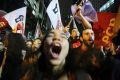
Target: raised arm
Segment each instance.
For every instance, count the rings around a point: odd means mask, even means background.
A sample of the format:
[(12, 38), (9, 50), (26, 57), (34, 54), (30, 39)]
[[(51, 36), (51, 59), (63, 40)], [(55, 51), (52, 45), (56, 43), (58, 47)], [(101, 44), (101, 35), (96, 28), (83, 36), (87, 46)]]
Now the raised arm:
[(82, 22), (85, 27), (85, 29), (89, 29), (87, 28), (92, 29), (92, 24), (91, 26), (90, 22), (88, 22), (82, 14), (81, 11), (81, 6), (79, 6), (76, 12), (76, 15), (80, 17), (78, 18), (80, 18)]

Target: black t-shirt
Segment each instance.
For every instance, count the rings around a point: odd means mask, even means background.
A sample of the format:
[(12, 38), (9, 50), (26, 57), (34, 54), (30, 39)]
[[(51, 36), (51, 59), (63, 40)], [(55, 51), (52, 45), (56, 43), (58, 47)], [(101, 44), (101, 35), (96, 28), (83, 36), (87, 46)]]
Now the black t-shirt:
[(97, 60), (98, 61), (102, 60), (103, 56), (102, 52), (99, 50), (95, 48), (92, 48), (87, 51), (83, 53), (81, 53), (80, 48), (79, 46), (78, 48), (70, 49), (69, 57), (70, 63), (71, 65), (72, 63), (74, 67), (81, 67), (86, 66), (87, 68), (87, 65), (91, 65), (92, 64), (91, 59), (94, 55), (95, 56)]
[[(92, 79), (93, 78), (100, 75), (100, 68), (102, 60), (104, 59), (103, 56), (102, 52), (98, 49), (94, 48), (92, 48), (87, 51), (83, 53), (81, 53), (80, 48), (79, 46), (78, 48), (70, 49), (69, 56), (68, 54), (67, 60), (68, 64), (68, 68), (73, 71), (83, 70), (91, 75)], [(94, 60), (96, 61), (93, 61)]]

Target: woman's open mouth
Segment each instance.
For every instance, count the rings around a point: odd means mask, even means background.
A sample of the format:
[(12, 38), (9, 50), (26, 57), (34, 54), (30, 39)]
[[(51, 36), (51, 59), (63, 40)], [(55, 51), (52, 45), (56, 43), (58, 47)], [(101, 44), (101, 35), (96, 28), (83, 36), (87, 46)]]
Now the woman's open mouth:
[(52, 58), (57, 59), (58, 58), (62, 48), (61, 45), (62, 44), (57, 43), (53, 43), (51, 46), (50, 53), (51, 51), (52, 57)]

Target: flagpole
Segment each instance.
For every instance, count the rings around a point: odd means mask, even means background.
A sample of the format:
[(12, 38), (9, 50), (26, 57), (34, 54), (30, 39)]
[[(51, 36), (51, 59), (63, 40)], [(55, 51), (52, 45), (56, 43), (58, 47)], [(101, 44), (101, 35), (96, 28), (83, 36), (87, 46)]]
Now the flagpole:
[[(75, 15), (77, 14), (75, 13), (70, 19), (70, 20), (67, 25), (66, 27), (70, 27), (70, 25), (72, 21), (73, 20)], [(81, 2), (76, 6), (79, 7), (77, 6), (82, 6), (82, 2), (85, 0), (81, 0)]]

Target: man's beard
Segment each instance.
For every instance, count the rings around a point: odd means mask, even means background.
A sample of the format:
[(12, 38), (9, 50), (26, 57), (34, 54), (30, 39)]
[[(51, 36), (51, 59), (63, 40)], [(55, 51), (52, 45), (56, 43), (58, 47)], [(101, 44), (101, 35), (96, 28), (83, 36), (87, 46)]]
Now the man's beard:
[(83, 42), (87, 47), (92, 48), (94, 45), (94, 41), (91, 43), (90, 43), (85, 40), (83, 40)]

